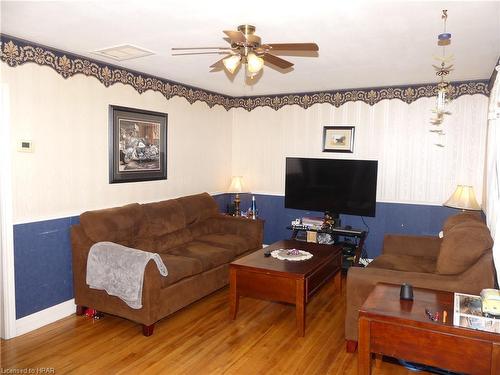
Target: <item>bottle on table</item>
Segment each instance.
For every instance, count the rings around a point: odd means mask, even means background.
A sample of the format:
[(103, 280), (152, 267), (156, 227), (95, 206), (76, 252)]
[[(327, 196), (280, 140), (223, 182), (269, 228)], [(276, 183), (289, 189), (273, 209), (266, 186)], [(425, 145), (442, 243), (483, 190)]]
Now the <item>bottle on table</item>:
[(252, 219), (256, 219), (257, 217), (257, 212), (255, 196), (252, 196), (252, 202), (251, 209), (252, 215)]

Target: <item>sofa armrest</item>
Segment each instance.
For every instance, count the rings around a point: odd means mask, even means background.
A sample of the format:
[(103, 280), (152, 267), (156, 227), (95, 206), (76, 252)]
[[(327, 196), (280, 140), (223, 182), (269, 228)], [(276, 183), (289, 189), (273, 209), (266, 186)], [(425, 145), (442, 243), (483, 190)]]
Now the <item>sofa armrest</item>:
[(88, 255), (91, 247), (94, 242), (88, 238), (80, 225), (73, 225), (71, 229), (72, 255), (72, 265), (73, 281), (75, 302), (77, 305), (81, 304), (80, 298), (85, 293), (85, 289), (88, 288), (86, 284), (86, 272)]
[(396, 254), (418, 256), (432, 257), (437, 258), (438, 256), (442, 240), (440, 238), (433, 236), (424, 236), (404, 235), (386, 234), (384, 238), (382, 253), (385, 254)]
[(237, 217), (226, 215), (219, 214), (213, 218), (215, 227), (218, 232), (234, 234), (243, 236), (248, 237), (253, 239), (261, 245), (263, 240), (263, 233), (264, 221), (259, 219), (254, 220), (241, 217)]
[[(142, 300), (143, 307), (142, 310), (146, 313), (140, 318), (145, 319), (141, 323), (146, 325), (150, 325), (156, 322), (161, 317), (160, 310), (161, 304), (160, 302), (161, 280), (164, 276), (161, 275), (155, 262), (151, 259), (146, 266), (144, 276)], [(168, 269), (168, 263), (167, 266), (167, 271)]]
[[(91, 247), (95, 242), (88, 238), (80, 225), (74, 225), (71, 229), (72, 253), (74, 295), (76, 304), (95, 308), (90, 301), (99, 301), (103, 298), (98, 296), (104, 292), (103, 291), (92, 289), (88, 286), (86, 282), (87, 260)], [(152, 324), (158, 319), (159, 313), (158, 311), (159, 307), (158, 301), (161, 288), (161, 275), (154, 261), (150, 260), (146, 266), (144, 275), (143, 292), (142, 298), (143, 308), (136, 311), (145, 311), (146, 313), (138, 315), (137, 312), (128, 318), (147, 325)], [(136, 312), (126, 307), (117, 315), (128, 317), (127, 311)], [(117, 298), (106, 294), (106, 298), (112, 300)], [(111, 313), (117, 313), (117, 311), (108, 311)]]

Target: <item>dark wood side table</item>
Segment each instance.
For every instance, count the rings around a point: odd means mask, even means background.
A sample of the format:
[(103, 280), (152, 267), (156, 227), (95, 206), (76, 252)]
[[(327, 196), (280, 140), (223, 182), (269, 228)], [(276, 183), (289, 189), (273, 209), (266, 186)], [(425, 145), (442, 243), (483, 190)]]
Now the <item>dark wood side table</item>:
[[(230, 263), (230, 314), (232, 319), (236, 318), (240, 296), (247, 296), (261, 299), (291, 303), (296, 305), (296, 313), (297, 331), (299, 336), (305, 336), (305, 317), (306, 305), (314, 293), (332, 277), (334, 277), (335, 286), (337, 290), (341, 290), (341, 269), (342, 255), (340, 246), (324, 245), (291, 240), (280, 241)], [(271, 257), (264, 257), (264, 250), (290, 249), (294, 248), (307, 251), (313, 254), (313, 258), (302, 261), (295, 261), (281, 260)]]
[[(371, 353), (375, 353), (446, 369), (471, 374), (483, 374), (500, 375), (500, 334), (453, 326), (453, 293), (428, 289), (414, 288), (414, 301), (403, 301), (399, 299), (400, 286), (380, 283), (374, 289), (360, 309), (359, 321), (358, 374), (371, 374)], [(426, 308), (433, 312), (440, 311), (440, 322), (432, 322), (425, 313)], [(442, 311), (447, 310), (447, 323), (442, 322)]]

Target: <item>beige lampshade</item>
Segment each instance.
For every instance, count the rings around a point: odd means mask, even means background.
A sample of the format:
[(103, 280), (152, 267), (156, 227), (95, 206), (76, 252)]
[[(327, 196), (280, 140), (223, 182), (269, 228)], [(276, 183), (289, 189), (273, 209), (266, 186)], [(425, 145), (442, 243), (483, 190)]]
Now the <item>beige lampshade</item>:
[(228, 193), (240, 193), (243, 191), (243, 187), (242, 176), (233, 176), (231, 180), (231, 181), (230, 185), (228, 189)]
[(474, 191), (472, 186), (462, 185), (458, 185), (456, 189), (452, 195), (443, 205), (454, 208), (458, 208), (464, 210), (482, 210), (476, 199)]

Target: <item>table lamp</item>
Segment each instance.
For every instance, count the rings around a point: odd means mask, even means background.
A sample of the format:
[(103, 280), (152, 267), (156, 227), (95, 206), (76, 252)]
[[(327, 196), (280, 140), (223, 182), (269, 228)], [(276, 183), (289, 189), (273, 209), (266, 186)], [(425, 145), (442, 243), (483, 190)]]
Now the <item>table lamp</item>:
[(457, 185), (456, 189), (449, 199), (442, 205), (446, 206), (463, 210), (461, 211), (472, 210), (482, 210), (476, 199), (473, 188), (472, 186), (462, 185)]
[(240, 200), (239, 193), (241, 193), (243, 184), (242, 183), (242, 176), (233, 176), (229, 187), (228, 189), (228, 193), (235, 193), (234, 205), (235, 207), (235, 216), (241, 216), (240, 205)]

